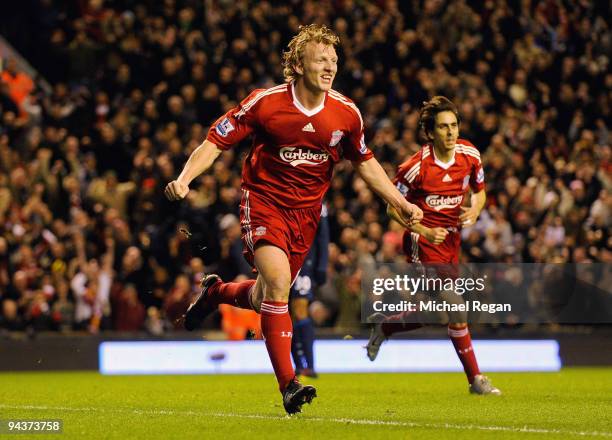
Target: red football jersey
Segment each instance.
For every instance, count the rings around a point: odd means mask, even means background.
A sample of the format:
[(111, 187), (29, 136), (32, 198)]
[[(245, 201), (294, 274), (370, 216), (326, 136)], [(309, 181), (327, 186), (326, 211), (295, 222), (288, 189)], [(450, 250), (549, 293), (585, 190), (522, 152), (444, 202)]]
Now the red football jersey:
[(432, 145), (425, 145), (415, 154), (400, 166), (394, 181), (397, 187), (407, 200), (421, 208), (423, 212), (422, 224), (427, 227), (446, 227), (451, 233), (460, 230), (459, 219), (461, 212), (460, 208), (467, 193), (468, 187), (474, 192), (479, 192), (485, 188), (484, 175), (479, 152), (468, 140), (458, 139), (454, 152), (454, 157), (447, 163), (442, 162), (436, 158)]
[(320, 205), (332, 178), (333, 166), (343, 158), (358, 162), (370, 159), (374, 156), (364, 143), (363, 123), (359, 110), (353, 102), (334, 90), (328, 92), (321, 106), (310, 110), (303, 107), (295, 97), (294, 87), (293, 83), (280, 85), (266, 90), (259, 89), (254, 91), (237, 106), (218, 119), (212, 126), (208, 134), (208, 140), (214, 143), (221, 149), (227, 149), (253, 133), (253, 143), (243, 167), (242, 176), (242, 188), (266, 197), (283, 208), (306, 208)]

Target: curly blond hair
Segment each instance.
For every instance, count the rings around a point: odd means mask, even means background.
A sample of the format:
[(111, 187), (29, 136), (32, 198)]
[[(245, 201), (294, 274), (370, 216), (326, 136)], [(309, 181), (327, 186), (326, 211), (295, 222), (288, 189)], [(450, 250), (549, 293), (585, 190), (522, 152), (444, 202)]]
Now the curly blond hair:
[(296, 71), (295, 67), (301, 64), (304, 56), (305, 47), (309, 42), (322, 43), (326, 45), (331, 45), (335, 47), (339, 44), (339, 37), (330, 29), (326, 25), (313, 24), (303, 26), (299, 26), (299, 32), (290, 41), (287, 48), (288, 50), (283, 53), (283, 74), (286, 82), (290, 82), (297, 79), (300, 75)]

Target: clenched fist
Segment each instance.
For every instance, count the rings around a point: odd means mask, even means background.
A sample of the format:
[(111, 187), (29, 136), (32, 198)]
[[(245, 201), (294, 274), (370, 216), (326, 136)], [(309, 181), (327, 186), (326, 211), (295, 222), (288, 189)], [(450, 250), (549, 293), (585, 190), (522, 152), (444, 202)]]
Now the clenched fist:
[(426, 231), (422, 235), (431, 243), (435, 245), (441, 244), (446, 238), (449, 233), (447, 229), (440, 227), (435, 227), (433, 228), (426, 228)]
[(168, 183), (165, 189), (165, 194), (168, 199), (172, 201), (179, 200), (185, 198), (189, 191), (189, 186), (185, 185), (177, 180), (175, 180), (169, 183)]
[(413, 204), (407, 202), (402, 205), (402, 209), (401, 216), (404, 222), (408, 226), (413, 226), (421, 222), (423, 218), (423, 213), (421, 209), (417, 206)]
[(467, 207), (461, 206), (462, 213), (459, 218), (462, 226), (467, 226), (474, 225), (480, 213), (479, 209), (475, 207)]

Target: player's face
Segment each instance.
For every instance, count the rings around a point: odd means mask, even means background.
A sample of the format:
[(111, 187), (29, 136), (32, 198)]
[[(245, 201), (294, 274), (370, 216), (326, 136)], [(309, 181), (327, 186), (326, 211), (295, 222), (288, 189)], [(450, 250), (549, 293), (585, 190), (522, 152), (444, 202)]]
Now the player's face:
[(334, 47), (330, 45), (326, 45), (322, 43), (310, 42), (306, 45), (302, 63), (302, 77), (304, 84), (309, 90), (318, 91), (328, 91), (331, 87), (337, 71), (337, 64), (338, 58)]
[(449, 150), (454, 149), (459, 133), (459, 125), (456, 117), (454, 113), (450, 111), (444, 111), (437, 114), (432, 135), (433, 137), (434, 146), (440, 149)]

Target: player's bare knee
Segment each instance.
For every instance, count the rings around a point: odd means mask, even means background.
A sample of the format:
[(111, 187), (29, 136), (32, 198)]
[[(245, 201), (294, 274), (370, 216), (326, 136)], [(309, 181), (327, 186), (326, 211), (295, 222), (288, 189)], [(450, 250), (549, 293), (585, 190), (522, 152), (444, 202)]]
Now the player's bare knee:
[(290, 281), (289, 277), (282, 274), (275, 274), (275, 275), (265, 280), (265, 290), (264, 295), (266, 300), (269, 300), (281, 302), (288, 302), (289, 291), (290, 287)]
[(289, 296), (288, 292), (284, 293), (280, 290), (276, 290), (278, 291), (267, 291), (264, 298), (265, 300), (283, 303), (288, 303), (288, 296)]

